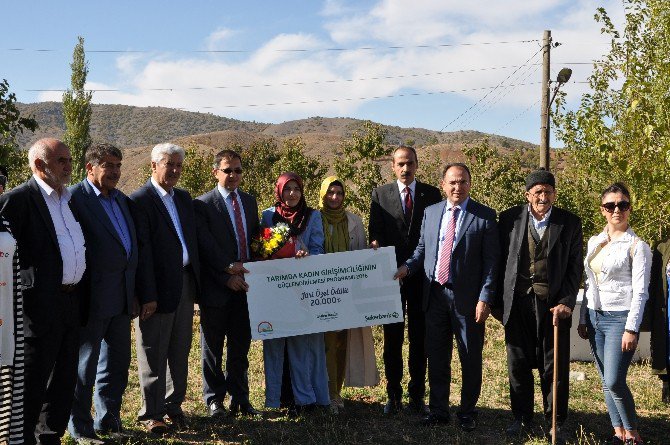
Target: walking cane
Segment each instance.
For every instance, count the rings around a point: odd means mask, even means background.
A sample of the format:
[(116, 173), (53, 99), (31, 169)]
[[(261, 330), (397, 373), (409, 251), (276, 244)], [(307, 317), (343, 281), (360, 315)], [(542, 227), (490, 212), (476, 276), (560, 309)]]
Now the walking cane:
[(556, 437), (557, 401), (557, 389), (558, 359), (558, 350), (559, 344), (558, 337), (558, 325), (561, 320), (556, 317), (557, 320), (553, 327), (554, 339), (553, 348), (553, 371), (552, 394), (552, 445), (556, 445)]

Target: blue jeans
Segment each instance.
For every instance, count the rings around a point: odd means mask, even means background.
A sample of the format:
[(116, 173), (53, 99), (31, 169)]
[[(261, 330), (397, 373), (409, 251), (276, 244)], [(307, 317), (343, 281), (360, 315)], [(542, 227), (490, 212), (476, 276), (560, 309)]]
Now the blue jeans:
[(626, 381), (627, 372), (635, 351), (623, 352), (621, 347), (628, 311), (597, 311), (589, 309), (587, 320), (587, 326), (589, 334), (589, 340), (597, 369), (603, 383), (603, 390), (606, 403), (613, 427), (623, 427), (629, 431), (637, 429), (637, 419), (633, 397)]

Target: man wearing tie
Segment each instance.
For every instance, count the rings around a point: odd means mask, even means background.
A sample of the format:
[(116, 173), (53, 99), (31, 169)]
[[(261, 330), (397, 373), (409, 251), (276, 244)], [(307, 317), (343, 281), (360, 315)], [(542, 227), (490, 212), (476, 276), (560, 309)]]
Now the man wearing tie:
[(71, 195), (66, 186), (71, 180), (72, 158), (68, 147), (58, 139), (46, 138), (38, 140), (29, 150), (28, 157), (33, 176), (24, 184), (0, 196), (0, 214), (9, 222), (21, 256), (21, 279), (23, 286), (25, 343), (24, 356), (24, 442), (29, 445), (36, 444), (58, 445), (67, 426), (77, 374), (77, 355), (80, 323), (85, 320), (86, 294), (81, 292), (80, 282), (86, 267), (84, 234), (70, 206)]
[(466, 164), (452, 163), (445, 166), (441, 183), (447, 199), (426, 209), (424, 214), (419, 242), (412, 256), (398, 268), (395, 277), (404, 280), (424, 271), (423, 277), (424, 283), (423, 307), (426, 312), (426, 346), (428, 358), (430, 392), (430, 414), (424, 418), (424, 423), (430, 425), (449, 422), (449, 404), (453, 339), (455, 335), (462, 371), (461, 406), (457, 413), (461, 429), (467, 432), (475, 430), (477, 416), (476, 405), (481, 391), (482, 375), (482, 354), (484, 339), (485, 323), (495, 296), (496, 272), (499, 255), (498, 236), (495, 211), (469, 198), (471, 176)]
[[(441, 200), (440, 191), (435, 187), (415, 180), (415, 174), (418, 167), (418, 159), (414, 147), (400, 146), (393, 151), (392, 168), (398, 181), (375, 188), (372, 193), (369, 229), (370, 248), (395, 246), (397, 265), (402, 265), (412, 254), (419, 240), (421, 219), (425, 208)], [(400, 290), (404, 314), (407, 318), (409, 343), (409, 353), (408, 364), (410, 379), (408, 386), (410, 409), (422, 416), (428, 413), (424, 402), (426, 369), (426, 356), (424, 347), (425, 335), (425, 320), (421, 304), (422, 286), (421, 273), (402, 281)], [(403, 366), (402, 348), (404, 340), (405, 322), (383, 325), (384, 335), (384, 350), (383, 354), (388, 398), (383, 414), (395, 414), (401, 409)]]
[[(118, 148), (108, 144), (100, 144), (88, 148), (85, 157), (87, 176), (84, 180), (70, 189), (72, 194), (72, 206), (76, 209), (87, 245), (95, 247), (87, 250), (87, 269), (83, 291), (91, 297), (88, 322), (80, 332), (78, 377), (73, 405), (68, 428), (70, 435), (79, 442), (92, 444), (103, 443), (97, 436), (96, 431), (105, 434), (121, 432), (121, 419), (120, 414), (122, 397), (127, 385), (131, 356), (130, 322), (138, 310), (135, 298), (135, 276), (138, 259), (137, 241), (134, 224), (130, 213), (128, 197), (115, 188), (120, 177), (122, 154)], [(91, 415), (92, 394), (95, 402), (95, 423)]]
[[(211, 418), (225, 415), (224, 399), (227, 393), (231, 395), (230, 415), (240, 413), (253, 416), (260, 414), (250, 403), (247, 373), (249, 364), (247, 356), (250, 347), (251, 337), (246, 291), (248, 287), (243, 274), (247, 271), (242, 264), (250, 260), (250, 247), (252, 239), (258, 235), (259, 229), (258, 207), (255, 198), (238, 189), (243, 173), (240, 155), (232, 150), (222, 150), (214, 156), (213, 173), (218, 182), (215, 189), (195, 199), (194, 205), (201, 235), (207, 245), (207, 249), (203, 247), (200, 251), (211, 250), (224, 254), (224, 259), (212, 261), (202, 257), (202, 289), (200, 301), (203, 389), (204, 400)], [(226, 373), (222, 369), (222, 361), (224, 342), (226, 342)]]
[(172, 143), (156, 144), (151, 153), (152, 176), (149, 181), (131, 195), (133, 217), (135, 221), (140, 254), (136, 284), (136, 293), (141, 304), (140, 315), (135, 321), (138, 367), (142, 400), (142, 405), (137, 418), (147, 431), (157, 434), (165, 433), (168, 429), (164, 421), (166, 415), (173, 428), (182, 430), (188, 427), (181, 405), (186, 396), (188, 369), (188, 357), (191, 345), (194, 303), (199, 287), (200, 268), (195, 214), (191, 197), (187, 191), (174, 187), (179, 180), (185, 155), (184, 149)]

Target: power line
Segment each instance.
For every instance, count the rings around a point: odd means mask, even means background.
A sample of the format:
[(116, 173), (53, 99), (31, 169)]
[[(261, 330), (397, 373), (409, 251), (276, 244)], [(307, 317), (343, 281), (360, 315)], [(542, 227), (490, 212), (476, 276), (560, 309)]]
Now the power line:
[[(423, 49), (440, 48), (464, 46), (483, 46), (505, 44), (532, 43), (540, 41), (537, 39), (530, 39), (526, 40), (479, 42), (450, 43), (430, 45), (413, 45), (405, 46), (401, 45), (385, 46), (373, 46), (348, 48), (342, 47), (320, 48), (290, 48), (276, 49), (270, 50), (276, 52), (327, 52), (360, 51), (395, 50), (404, 49)], [(250, 53), (258, 50), (234, 49), (226, 49), (224, 50), (192, 50), (170, 51), (168, 52), (187, 53), (200, 53), (209, 54), (224, 53)], [(152, 51), (148, 50), (126, 50), (104, 49), (95, 49), (91, 50), (86, 50), (86, 53), (142, 53), (161, 52), (156, 50)], [(54, 52), (67, 51), (60, 49), (43, 49), (21, 48), (8, 48), (4, 51), (19, 52)]]
[(504, 124), (499, 127), (496, 131), (497, 133), (505, 128), (506, 128), (512, 123), (519, 118), (524, 115), (534, 107), (542, 100), (538, 99), (532, 104), (524, 110), (513, 117)]
[[(251, 84), (229, 85), (188, 87), (178, 88), (174, 87), (152, 88), (139, 88), (134, 90), (145, 91), (176, 91), (197, 90), (220, 89), (243, 88), (255, 88), (285, 86), (295, 86), (313, 84), (323, 84), (348, 83), (361, 81), (384, 80), (425, 77), (473, 72), (489, 71), (514, 68), (520, 67), (522, 65), (506, 65), (481, 68), (466, 69), (440, 72), (430, 73), (409, 74), (389, 76), (380, 76), (344, 79), (333, 79), (310, 81), (287, 82), (272, 84)], [(26, 92), (65, 92), (67, 89), (25, 89)], [(93, 90), (85, 90), (91, 92), (121, 92), (129, 90), (117, 89), (97, 89)], [(541, 64), (533, 64), (538, 66)]]

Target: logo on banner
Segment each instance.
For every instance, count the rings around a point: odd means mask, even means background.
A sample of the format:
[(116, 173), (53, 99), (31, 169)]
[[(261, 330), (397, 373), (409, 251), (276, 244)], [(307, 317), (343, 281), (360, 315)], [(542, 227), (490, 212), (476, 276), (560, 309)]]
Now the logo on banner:
[(273, 332), (273, 328), (271, 323), (266, 321), (261, 321), (258, 325), (257, 329), (259, 334), (269, 334)]
[(380, 320), (391, 319), (396, 319), (400, 318), (400, 314), (399, 313), (394, 311), (394, 312), (376, 314), (372, 315), (366, 315), (365, 317), (366, 321)]
[(326, 321), (336, 319), (338, 318), (338, 313), (327, 312), (318, 315), (317, 318), (318, 319), (322, 321)]

